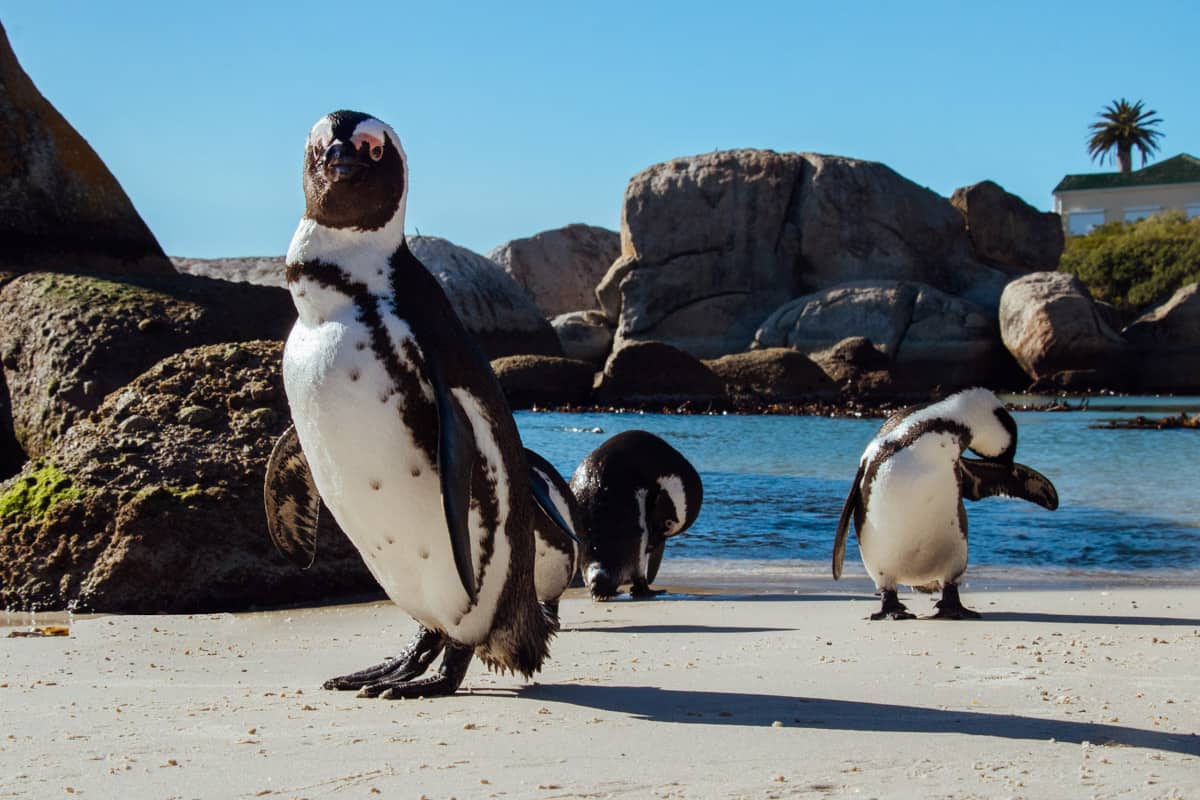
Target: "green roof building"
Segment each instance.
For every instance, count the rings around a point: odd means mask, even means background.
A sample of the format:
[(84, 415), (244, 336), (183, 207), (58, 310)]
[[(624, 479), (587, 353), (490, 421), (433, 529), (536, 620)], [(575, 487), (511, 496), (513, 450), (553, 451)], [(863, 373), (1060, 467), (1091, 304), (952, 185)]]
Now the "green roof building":
[(1184, 153), (1129, 173), (1118, 172), (1066, 175), (1053, 190), (1055, 200), (1054, 209), (1063, 219), (1065, 231), (1068, 235), (1082, 235), (1101, 224), (1117, 221), (1132, 222), (1168, 210), (1180, 210), (1190, 218), (1200, 216), (1200, 159)]

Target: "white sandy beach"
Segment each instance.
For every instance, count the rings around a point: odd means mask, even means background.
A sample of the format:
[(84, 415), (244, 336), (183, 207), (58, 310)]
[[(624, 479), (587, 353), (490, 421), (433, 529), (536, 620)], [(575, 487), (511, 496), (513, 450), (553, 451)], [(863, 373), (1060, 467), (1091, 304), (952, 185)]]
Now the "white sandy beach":
[[(377, 662), (407, 639), (413, 623), (384, 603), (236, 615), (104, 616), (72, 620), (70, 638), (0, 638), (0, 797), (126, 798), (428, 798), (1021, 797), (1200, 797), (1200, 588), (967, 591), (963, 600), (987, 615), (983, 622), (865, 622), (878, 603), (859, 584), (832, 592), (722, 596), (675, 594), (659, 601), (594, 604), (573, 589), (562, 605), (564, 627), (537, 682), (489, 674), (476, 661), (459, 695), (444, 699), (387, 702), (320, 690), (322, 679)], [(924, 614), (933, 602), (924, 596), (901, 596)]]

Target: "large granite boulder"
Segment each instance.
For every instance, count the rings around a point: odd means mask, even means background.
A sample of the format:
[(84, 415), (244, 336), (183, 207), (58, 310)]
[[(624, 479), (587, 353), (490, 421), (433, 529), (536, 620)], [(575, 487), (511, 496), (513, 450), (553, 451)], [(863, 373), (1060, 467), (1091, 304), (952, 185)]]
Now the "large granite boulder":
[(169, 274), (173, 269), (158, 243), (133, 206), (120, 184), (85, 140), (40, 93), (18, 62), (4, 30), (0, 25), (0, 269), (21, 272), (44, 269), (120, 274)]
[(1092, 389), (1122, 389), (1130, 386), (1130, 348), (1124, 339), (1109, 327), (1097, 309), (1084, 284), (1075, 276), (1058, 272), (1037, 272), (1015, 280), (1007, 286), (1001, 299), (999, 315), (1001, 337), (1005, 346), (1028, 376), (1047, 388)]
[(890, 361), (890, 369), (896, 382), (915, 387), (940, 387), (944, 390), (971, 385), (995, 385), (1000, 366), (1006, 359), (995, 328), (985, 309), (924, 284), (906, 281), (860, 281), (844, 284), (801, 297), (784, 304), (765, 320), (755, 335), (754, 348), (788, 347), (809, 355), (830, 348), (849, 337), (867, 337)]
[(318, 558), (312, 568), (303, 572), (278, 555), (270, 542), (261, 499), (265, 465), (273, 443), (290, 421), (280, 375), (281, 345), (276, 342), (207, 345), (169, 357), (107, 398), (92, 417), (77, 424), (41, 458), (27, 464), (21, 473), (0, 486), (0, 607), (27, 609), (70, 609), (105, 612), (199, 612), (377, 596), (381, 593), (352, 546), (324, 512)]
[(551, 321), (564, 353), (569, 358), (591, 362), (600, 365), (604, 363), (612, 349), (613, 339), (613, 331), (603, 312), (593, 310), (569, 312), (555, 317)]
[(69, 426), (97, 407), (106, 396), (165, 357), (197, 345), (209, 343), (284, 338), (296, 315), (289, 295), (283, 290), (176, 275), (115, 280), (85, 274), (27, 273), (0, 289), (0, 358), (10, 396), (13, 427), (22, 449), (31, 457), (41, 456)]
[(727, 393), (731, 398), (769, 403), (832, 398), (838, 394), (838, 386), (815, 361), (808, 356), (789, 348), (772, 348), (727, 355), (703, 363), (723, 381)]
[(561, 356), (562, 350), (552, 327), (522, 289), (499, 265), (483, 256), (441, 238), (417, 236), (409, 238), (409, 246), (412, 252), (439, 281), (467, 330), (474, 334), (486, 356), (491, 359), (518, 354)]
[(683, 351), (660, 342), (630, 342), (612, 353), (595, 383), (595, 403), (607, 406), (661, 406), (686, 404), (689, 408), (702, 409), (724, 405), (726, 399), (723, 380), (698, 359)]
[(799, 295), (853, 279), (916, 280), (994, 308), (1007, 276), (974, 257), (961, 215), (943, 198), (915, 184), (881, 164), (831, 156), (740, 149), (678, 159), (648, 168), (632, 178), (627, 188), (622, 216), (622, 253), (596, 290), (604, 311), (617, 326), (617, 345), (626, 340), (659, 340), (706, 358), (746, 349), (759, 323), (780, 304)]
[(1143, 391), (1192, 392), (1200, 391), (1200, 285), (1195, 283), (1181, 288), (1165, 303), (1145, 313), (1123, 331), (1123, 336), (1137, 352), (1137, 387)]
[(580, 224), (574, 224), (536, 234), (531, 237), (512, 240), (493, 249), (487, 256), (500, 265), (526, 292), (547, 318), (573, 311), (599, 308), (594, 289), (620, 253), (620, 237), (618, 233), (604, 228)]
[(587, 405), (591, 400), (595, 370), (592, 364), (574, 359), (531, 355), (516, 355), (493, 360), (491, 366), (500, 382), (510, 406), (514, 409), (523, 409), (535, 407), (554, 407), (566, 405)]
[(969, 237), (976, 254), (980, 259), (1023, 272), (1056, 270), (1064, 247), (1064, 235), (1061, 218), (1057, 213), (1039, 211), (1019, 197), (1008, 192), (994, 182), (986, 181), (955, 189), (950, 202), (963, 215)]

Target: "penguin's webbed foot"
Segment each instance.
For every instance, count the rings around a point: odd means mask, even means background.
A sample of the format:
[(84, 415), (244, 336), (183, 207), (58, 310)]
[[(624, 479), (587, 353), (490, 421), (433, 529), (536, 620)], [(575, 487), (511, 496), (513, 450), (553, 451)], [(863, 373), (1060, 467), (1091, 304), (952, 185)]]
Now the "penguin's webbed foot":
[(635, 581), (631, 584), (630, 593), (631, 598), (639, 600), (649, 599), (667, 593), (667, 590), (657, 589), (652, 589), (647, 581)]
[(952, 619), (956, 620), (973, 619), (980, 619), (981, 615), (977, 612), (967, 608), (962, 605), (956, 585), (948, 583), (943, 586), (942, 597), (935, 605), (938, 610), (929, 619)]
[(472, 648), (452, 643), (447, 643), (445, 656), (435, 675), (409, 680), (385, 680), (363, 686), (358, 693), (358, 697), (376, 697), (387, 700), (445, 696), (453, 695), (461, 685), (473, 656)]
[(882, 606), (880, 611), (870, 615), (870, 619), (874, 621), (886, 619), (898, 620), (915, 619), (916, 615), (910, 612), (904, 604), (899, 600), (897, 592), (893, 589), (882, 591)]
[(444, 646), (441, 635), (422, 626), (402, 653), (379, 664), (347, 675), (332, 678), (324, 682), (323, 688), (328, 690), (357, 691), (368, 685), (384, 681), (405, 682), (410, 681), (424, 674), (432, 662), (442, 650)]

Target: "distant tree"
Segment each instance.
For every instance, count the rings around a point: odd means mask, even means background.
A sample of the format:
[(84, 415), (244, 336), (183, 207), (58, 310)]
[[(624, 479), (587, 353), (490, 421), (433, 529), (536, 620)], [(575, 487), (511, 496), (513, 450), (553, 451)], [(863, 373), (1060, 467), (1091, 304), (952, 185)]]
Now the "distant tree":
[(1169, 211), (1134, 223), (1114, 222), (1096, 227), (1087, 236), (1068, 237), (1059, 269), (1077, 276), (1089, 287), (1094, 297), (1112, 304), (1124, 315), (1131, 318), (1149, 306), (1162, 302), (1183, 286), (1200, 281), (1200, 217), (1188, 220), (1181, 211)]
[(1114, 148), (1120, 173), (1130, 173), (1132, 148), (1136, 147), (1141, 153), (1143, 167), (1148, 157), (1158, 150), (1157, 140), (1163, 134), (1152, 127), (1161, 123), (1154, 110), (1144, 111), (1141, 99), (1132, 105), (1124, 98), (1109, 104), (1098, 116), (1100, 120), (1088, 126), (1093, 132), (1088, 142), (1088, 150), (1093, 159), (1102, 161), (1106, 157), (1111, 159)]

